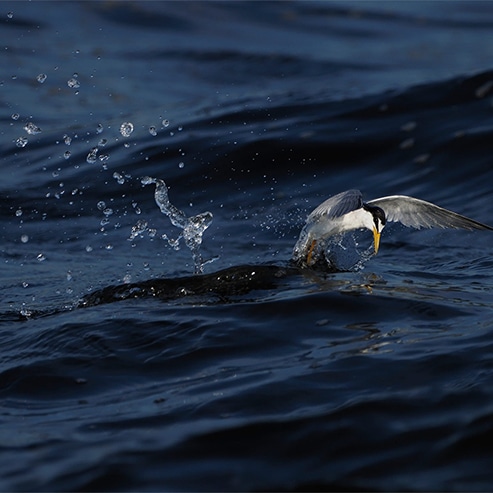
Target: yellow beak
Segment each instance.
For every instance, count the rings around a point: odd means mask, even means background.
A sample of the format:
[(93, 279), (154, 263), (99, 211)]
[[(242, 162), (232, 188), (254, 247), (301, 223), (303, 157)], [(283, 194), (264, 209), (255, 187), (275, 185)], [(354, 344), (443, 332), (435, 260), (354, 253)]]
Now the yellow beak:
[(376, 228), (373, 228), (374, 240), (374, 246), (375, 254), (379, 253), (378, 252), (380, 240), (380, 232), (378, 232)]

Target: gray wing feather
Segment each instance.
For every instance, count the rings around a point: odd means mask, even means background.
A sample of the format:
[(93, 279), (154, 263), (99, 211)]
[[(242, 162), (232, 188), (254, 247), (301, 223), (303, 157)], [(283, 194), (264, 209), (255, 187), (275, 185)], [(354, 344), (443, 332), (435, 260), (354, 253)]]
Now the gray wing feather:
[(342, 216), (347, 213), (360, 208), (363, 206), (362, 193), (358, 190), (350, 190), (338, 194), (328, 199), (315, 208), (308, 217), (307, 222), (312, 222), (318, 220), (322, 215), (330, 219), (334, 219)]
[(418, 229), (422, 227), (426, 228), (439, 227), (471, 230), (475, 229), (484, 230), (493, 230), (493, 228), (489, 226), (433, 204), (422, 200), (407, 196), (397, 195), (375, 199), (367, 203), (379, 207), (384, 210), (388, 221), (399, 222), (408, 227), (412, 227)]

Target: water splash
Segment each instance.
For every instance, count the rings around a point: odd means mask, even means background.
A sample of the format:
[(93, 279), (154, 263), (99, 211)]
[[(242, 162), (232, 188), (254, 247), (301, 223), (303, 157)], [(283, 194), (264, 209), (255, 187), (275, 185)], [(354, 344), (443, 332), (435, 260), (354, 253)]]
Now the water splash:
[[(311, 261), (309, 267), (317, 269), (328, 270), (331, 272), (357, 272), (363, 270), (366, 263), (375, 255), (373, 243), (366, 230), (356, 230), (345, 233), (337, 234), (326, 238), (318, 239), (311, 253)], [(294, 248), (292, 260), (297, 264), (301, 266), (306, 267), (305, 261), (308, 249), (311, 249), (309, 238), (305, 230), (302, 230), (300, 237)]]
[(138, 220), (136, 224), (132, 227), (131, 232), (129, 239), (132, 240), (143, 233), (148, 229), (148, 225), (147, 221), (143, 220)]
[(206, 212), (187, 218), (185, 213), (170, 203), (168, 195), (168, 188), (163, 180), (146, 176), (140, 180), (143, 185), (155, 184), (155, 200), (162, 213), (168, 216), (173, 225), (183, 230), (179, 237), (173, 242), (177, 245), (182, 237), (186, 245), (191, 251), (194, 264), (194, 273), (197, 274), (203, 273), (203, 266), (210, 261), (204, 262), (200, 253), (200, 248), (204, 231), (210, 226), (213, 216), (211, 212)]
[(356, 272), (363, 269), (367, 261), (374, 256), (374, 247), (367, 231), (361, 231), (357, 230), (343, 234), (339, 234), (329, 238), (326, 242), (324, 250), (324, 257), (329, 264), (339, 271)]

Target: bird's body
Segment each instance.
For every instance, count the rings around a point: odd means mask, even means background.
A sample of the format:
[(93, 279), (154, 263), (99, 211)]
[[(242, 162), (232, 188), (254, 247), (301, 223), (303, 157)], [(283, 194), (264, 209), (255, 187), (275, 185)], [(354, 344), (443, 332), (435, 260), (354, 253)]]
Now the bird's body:
[(380, 235), (387, 222), (399, 222), (406, 226), (418, 229), (435, 227), (474, 230), (493, 230), (493, 228), (489, 226), (433, 204), (416, 198), (402, 195), (396, 195), (379, 198), (365, 203), (359, 190), (350, 190), (334, 196), (323, 202), (311, 212), (296, 244), (293, 251), (293, 260), (303, 266), (311, 266), (317, 262), (323, 252), (324, 241), (335, 235), (357, 229), (368, 229), (373, 231), (374, 238), (375, 254), (378, 250)]

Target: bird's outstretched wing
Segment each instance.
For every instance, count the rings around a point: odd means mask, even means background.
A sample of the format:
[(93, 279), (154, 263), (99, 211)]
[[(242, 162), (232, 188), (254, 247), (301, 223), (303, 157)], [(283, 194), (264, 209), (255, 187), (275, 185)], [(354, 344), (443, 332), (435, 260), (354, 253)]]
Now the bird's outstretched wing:
[(444, 228), (450, 228), (471, 230), (475, 229), (484, 230), (493, 230), (493, 228), (489, 226), (433, 204), (413, 197), (398, 195), (375, 199), (368, 202), (368, 204), (380, 207), (384, 210), (388, 221), (399, 222), (408, 227), (412, 227), (418, 229), (422, 227), (427, 228), (437, 227)]
[(307, 223), (317, 221), (320, 217), (324, 216), (328, 219), (334, 219), (342, 216), (347, 213), (360, 208), (363, 206), (362, 193), (358, 190), (349, 190), (338, 194), (328, 199), (315, 208), (309, 215), (307, 219)]

